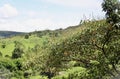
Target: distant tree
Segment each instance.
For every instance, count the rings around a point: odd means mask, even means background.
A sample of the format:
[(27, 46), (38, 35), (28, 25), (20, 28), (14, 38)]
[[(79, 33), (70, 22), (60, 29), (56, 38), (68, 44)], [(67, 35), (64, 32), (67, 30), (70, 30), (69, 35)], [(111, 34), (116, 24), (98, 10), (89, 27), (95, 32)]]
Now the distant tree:
[(29, 39), (29, 35), (25, 35), (25, 39)]
[(3, 43), (1, 47), (4, 48), (7, 46), (4, 44)]
[(33, 35), (31, 34), (33, 33), (29, 33), (29, 36)]
[(15, 48), (19, 48), (24, 49), (25, 47), (21, 42), (15, 41), (14, 40)]
[(25, 48), (23, 44), (19, 42), (15, 41), (14, 44), (15, 42), (15, 47), (12, 53), (12, 58), (15, 59), (13, 58), (18, 58), (22, 57), (23, 53), (24, 53), (23, 49)]
[(12, 54), (12, 58), (14, 59), (15, 58), (21, 58), (23, 53), (24, 53), (22, 49), (18, 48), (15, 48)]
[(38, 33), (37, 32), (37, 37), (42, 38), (43, 34), (42, 32)]
[(2, 58), (2, 52), (0, 50), (0, 55)]
[(57, 33), (54, 33), (54, 36), (57, 37), (59, 36), (59, 33), (55, 32)]

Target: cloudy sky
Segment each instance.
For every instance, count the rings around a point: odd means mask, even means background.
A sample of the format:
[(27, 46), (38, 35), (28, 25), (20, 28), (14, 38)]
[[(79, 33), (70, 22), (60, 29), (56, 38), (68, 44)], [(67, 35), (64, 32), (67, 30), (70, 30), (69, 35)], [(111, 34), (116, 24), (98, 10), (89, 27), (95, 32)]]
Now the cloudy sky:
[(102, 0), (0, 0), (0, 30), (6, 30), (15, 31), (28, 32), (38, 30), (52, 29), (65, 28), (69, 26), (73, 26), (79, 24), (80, 20), (82, 19), (86, 19), (97, 18), (95, 19), (101, 18), (105, 15), (103, 14), (101, 6)]

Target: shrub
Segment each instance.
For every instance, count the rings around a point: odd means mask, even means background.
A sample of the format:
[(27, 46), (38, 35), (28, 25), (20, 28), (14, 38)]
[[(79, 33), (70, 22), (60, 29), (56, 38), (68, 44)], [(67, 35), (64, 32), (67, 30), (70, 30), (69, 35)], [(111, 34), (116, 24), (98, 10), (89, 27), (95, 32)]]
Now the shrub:
[(14, 71), (16, 68), (16, 66), (14, 62), (8, 58), (3, 59), (3, 57), (0, 61), (0, 68), (3, 67), (4, 67), (9, 70), (12, 71)]
[(25, 35), (25, 39), (29, 39), (29, 35)]
[(0, 50), (0, 57), (2, 57), (2, 52)]
[(17, 59), (15, 59), (14, 62), (16, 65), (17, 70), (23, 70), (22, 66), (23, 68), (23, 59), (19, 58)]
[(23, 53), (24, 53), (23, 50), (23, 49), (16, 47), (18, 48), (15, 48), (12, 54), (12, 58), (14, 59), (15, 58), (21, 58)]
[(7, 46), (4, 44), (3, 43), (1, 47), (4, 48)]
[(10, 58), (10, 56), (9, 55), (5, 55), (5, 57)]
[(18, 70), (14, 72), (13, 71), (13, 76), (11, 77), (15, 77), (17, 79), (24, 79), (23, 72), (24, 71)]
[(32, 71), (30, 70), (28, 70), (24, 72), (24, 77), (27, 78), (32, 74)]
[(88, 73), (86, 69), (81, 67), (74, 67), (70, 69), (69, 69), (64, 73), (58, 76), (51, 78), (54, 79), (88, 79)]

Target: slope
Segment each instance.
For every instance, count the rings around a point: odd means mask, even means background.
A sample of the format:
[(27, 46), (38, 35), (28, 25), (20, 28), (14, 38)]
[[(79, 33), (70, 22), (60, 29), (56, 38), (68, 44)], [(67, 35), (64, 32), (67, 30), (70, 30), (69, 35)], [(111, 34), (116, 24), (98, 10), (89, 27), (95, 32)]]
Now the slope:
[[(118, 30), (111, 31), (110, 33), (113, 34), (111, 38), (108, 43), (104, 45), (106, 38), (107, 31), (111, 29), (112, 28), (108, 26), (110, 25), (106, 23), (105, 20), (101, 20), (97, 21), (91, 21), (82, 23), (82, 24), (64, 29), (60, 29), (52, 31), (50, 30), (32, 32), (21, 36), (15, 36), (10, 38), (2, 39), (0, 41), (1, 41), (0, 45), (1, 45), (0, 51), (2, 52), (4, 59), (9, 60), (9, 62), (12, 62), (12, 64), (8, 64), (7, 61), (2, 61), (2, 57), (0, 63), (4, 66), (9, 70), (8, 66), (18, 69), (11, 73), (16, 74), (12, 77), (20, 78), (27, 77), (25, 76), (23, 75), (27, 73), (26, 72), (31, 74), (30, 76), (29, 74), (26, 76), (33, 79), (37, 77), (43, 78), (42, 76), (48, 76), (49, 78), (53, 77), (53, 79), (63, 79), (61, 78), (68, 79), (99, 79), (110, 78), (112, 74), (113, 75), (116, 75), (116, 72), (112, 65), (111, 61), (117, 62), (116, 60), (120, 61), (119, 60), (119, 53), (115, 53), (119, 51), (120, 39), (119, 35), (115, 34), (117, 33), (115, 32), (120, 33), (120, 31)], [(15, 48), (16, 42), (18, 43), (24, 52), (22, 56), (23, 57), (21, 57), (17, 59), (12, 59), (12, 54)], [(105, 48), (105, 52), (108, 56), (108, 58), (105, 57), (103, 50), (103, 45)], [(4, 57), (5, 55), (9, 55), (9, 59)], [(119, 63), (115, 63), (118, 65), (115, 65), (119, 67)], [(18, 65), (20, 65), (21, 69), (17, 66)], [(3, 46), (6, 45), (4, 49)], [(14, 76), (17, 74), (19, 76)], [(59, 73), (63, 73), (64, 74), (59, 74)], [(18, 64), (15, 62), (19, 62)], [(4, 65), (8, 65), (7, 67)], [(48, 78), (44, 77), (45, 78), (47, 79)]]

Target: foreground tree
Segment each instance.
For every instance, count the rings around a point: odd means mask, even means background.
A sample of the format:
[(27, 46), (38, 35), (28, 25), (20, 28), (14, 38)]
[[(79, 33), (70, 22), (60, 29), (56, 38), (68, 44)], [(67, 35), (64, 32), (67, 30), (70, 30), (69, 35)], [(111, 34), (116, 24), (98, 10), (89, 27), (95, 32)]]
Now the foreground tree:
[(113, 69), (117, 72), (118, 72), (116, 68), (117, 64), (119, 64), (120, 56), (120, 43), (116, 41), (119, 41), (120, 35), (120, 4), (119, 0), (103, 0), (102, 7), (104, 12), (106, 12), (106, 20), (108, 24), (108, 29), (107, 27), (106, 32), (102, 41), (102, 47), (101, 47), (103, 55), (104, 55), (104, 59), (108, 60), (106, 61), (108, 62), (104, 62), (107, 63), (108, 65), (112, 65), (112, 69)]
[(74, 65), (76, 66), (80, 66), (84, 67), (88, 69), (89, 77), (89, 79), (103, 79), (107, 76), (115, 76), (114, 71), (118, 72), (117, 67), (115, 67), (119, 64), (120, 56), (120, 41), (119, 43), (120, 35), (119, 25), (120, 19), (120, 8), (119, 6), (120, 2), (117, 0), (104, 0), (102, 4), (103, 10), (104, 11), (106, 12), (106, 19), (107, 23), (101, 22), (100, 23), (96, 22), (91, 23), (89, 28), (84, 31), (83, 36), (81, 32), (81, 34), (71, 38), (72, 39), (65, 39), (67, 40), (62, 42), (64, 43), (56, 44), (57, 45), (52, 47), (49, 60), (50, 63), (46, 63), (51, 66), (49, 67), (54, 67), (57, 69), (64, 66), (69, 69), (68, 62), (72, 61), (76, 61), (78, 63)]
[(106, 12), (106, 18), (108, 23), (114, 24), (120, 22), (120, 4), (119, 0), (103, 0), (102, 7), (104, 12)]

